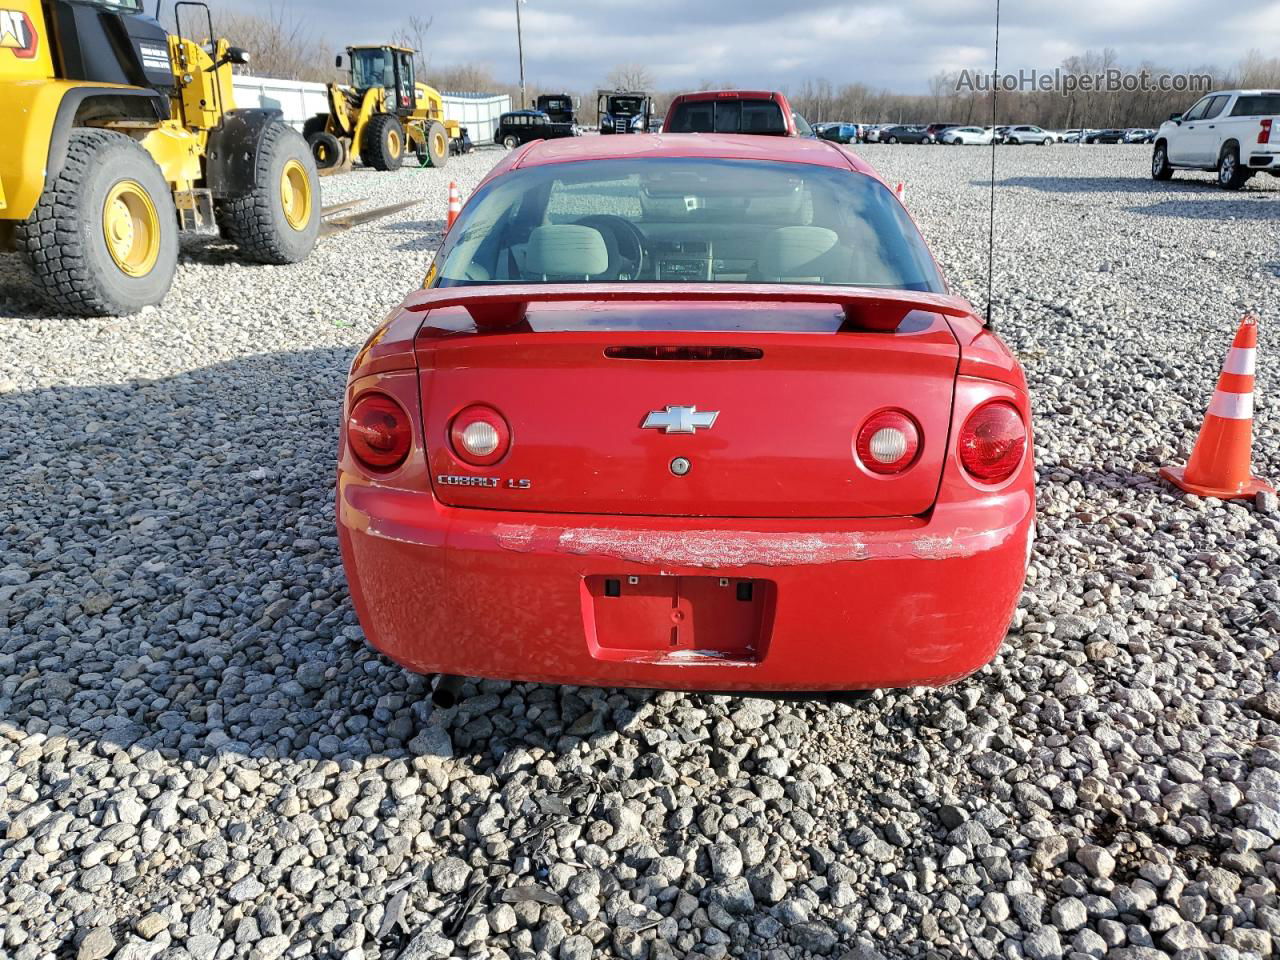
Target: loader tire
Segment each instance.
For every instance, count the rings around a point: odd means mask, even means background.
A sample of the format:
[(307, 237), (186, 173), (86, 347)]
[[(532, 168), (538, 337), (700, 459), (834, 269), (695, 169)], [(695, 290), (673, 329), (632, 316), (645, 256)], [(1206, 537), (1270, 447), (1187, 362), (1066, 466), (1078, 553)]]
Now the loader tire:
[(15, 246), (28, 260), (41, 298), (53, 309), (80, 316), (113, 316), (133, 314), (150, 305), (160, 304), (171, 286), (179, 253), (177, 214), (170, 189), (155, 161), (139, 143), (122, 133), (79, 127), (71, 132), (63, 165), (57, 176), (47, 185), (30, 217), (15, 228)]
[(325, 132), (328, 124), (329, 114), (317, 114), (306, 120), (303, 125), (302, 134), (305, 140), (310, 144), (313, 134)]
[(334, 170), (342, 165), (344, 154), (342, 143), (333, 135), (323, 131), (310, 134), (307, 140), (318, 171), (323, 172)]
[(362, 162), (378, 171), (394, 171), (400, 169), (404, 157), (406, 141), (403, 127), (398, 117), (390, 114), (377, 114), (368, 121), (360, 148)]
[(450, 149), (449, 138), (443, 124), (437, 121), (432, 121), (427, 127), (425, 134), (425, 147), (422, 154), (424, 161), (423, 165), (435, 168), (444, 168), (448, 161)]
[(259, 145), (253, 188), (243, 196), (218, 201), (216, 207), (217, 219), (223, 235), (237, 245), (245, 259), (266, 264), (285, 264), (298, 262), (306, 258), (314, 247), (320, 226), (320, 194), (317, 171), (310, 151), (300, 135), (291, 127), (278, 120), (267, 128)]

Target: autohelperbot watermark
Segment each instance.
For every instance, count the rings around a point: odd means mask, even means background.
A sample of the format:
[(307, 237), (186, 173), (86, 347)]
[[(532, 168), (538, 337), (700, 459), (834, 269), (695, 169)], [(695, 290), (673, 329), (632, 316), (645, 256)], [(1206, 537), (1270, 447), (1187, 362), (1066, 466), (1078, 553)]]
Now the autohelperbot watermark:
[(1077, 93), (1134, 93), (1141, 92), (1164, 93), (1201, 93), (1213, 89), (1213, 78), (1210, 74), (1133, 71), (1111, 68), (1094, 72), (1076, 72), (1057, 68), (1050, 71), (1022, 69), (1015, 73), (978, 72), (965, 69), (959, 73), (955, 88), (957, 92), (1057, 92), (1066, 97)]

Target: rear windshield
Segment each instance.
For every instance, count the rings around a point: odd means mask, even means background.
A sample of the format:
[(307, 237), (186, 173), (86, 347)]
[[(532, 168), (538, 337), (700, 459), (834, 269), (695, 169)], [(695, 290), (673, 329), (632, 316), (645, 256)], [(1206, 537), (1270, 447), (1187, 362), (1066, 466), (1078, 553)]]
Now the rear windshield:
[(485, 186), (467, 205), (441, 251), (438, 285), (641, 282), (804, 283), (865, 286), (943, 293), (946, 288), (916, 228), (890, 190), (867, 175), (815, 165), (715, 159), (644, 158), (558, 163), (512, 170)]
[(776, 102), (766, 99), (727, 99), (721, 100), (686, 101), (676, 107), (672, 121), (666, 132), (675, 133), (736, 133), (784, 135), (788, 132), (782, 111)]
[(1231, 116), (1275, 116), (1280, 115), (1280, 92), (1255, 95), (1248, 95), (1239, 97), (1232, 111)]

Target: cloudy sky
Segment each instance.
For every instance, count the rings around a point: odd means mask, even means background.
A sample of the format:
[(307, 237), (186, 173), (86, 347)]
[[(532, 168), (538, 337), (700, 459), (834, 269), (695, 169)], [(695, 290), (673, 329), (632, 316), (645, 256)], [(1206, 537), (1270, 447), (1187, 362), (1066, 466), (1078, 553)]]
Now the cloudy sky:
[[(527, 77), (531, 85), (579, 90), (599, 86), (617, 63), (642, 62), (651, 69), (658, 89), (668, 90), (708, 82), (773, 88), (823, 76), (835, 83), (856, 81), (905, 93), (926, 93), (928, 78), (942, 69), (991, 69), (994, 0), (548, 0), (529, 0), (521, 7)], [(1252, 47), (1280, 56), (1280, 0), (1244, 0), (1209, 4), (1208, 0), (1002, 0), (1002, 68), (1052, 69), (1065, 57), (1089, 49), (1114, 48), (1127, 66), (1147, 60), (1175, 69), (1233, 64)], [(433, 17), (429, 55), (434, 63), (474, 62), (489, 65), (498, 79), (517, 77), (514, 0), (470, 0), (448, 3), (387, 0), (273, 0), (338, 48), (349, 42), (382, 42), (410, 13)], [(232, 9), (261, 10), (263, 0), (224, 0)]]

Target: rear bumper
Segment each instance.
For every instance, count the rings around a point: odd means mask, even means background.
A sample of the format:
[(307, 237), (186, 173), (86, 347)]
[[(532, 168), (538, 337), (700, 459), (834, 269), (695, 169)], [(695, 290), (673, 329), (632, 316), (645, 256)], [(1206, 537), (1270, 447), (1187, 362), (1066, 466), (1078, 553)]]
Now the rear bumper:
[[(929, 517), (886, 520), (702, 520), (519, 513), (443, 507), (427, 492), (383, 488), (340, 470), (338, 488), (338, 526), (344, 562), (357, 613), (372, 646), (414, 671), (553, 683), (703, 690), (821, 691), (946, 684), (989, 663), (1003, 640), (1024, 580), (1035, 513), (1029, 485), (953, 505), (939, 504)], [(627, 652), (598, 633), (588, 578), (643, 577), (747, 578), (762, 584), (769, 598), (761, 644), (752, 657), (727, 659), (687, 650)]]

